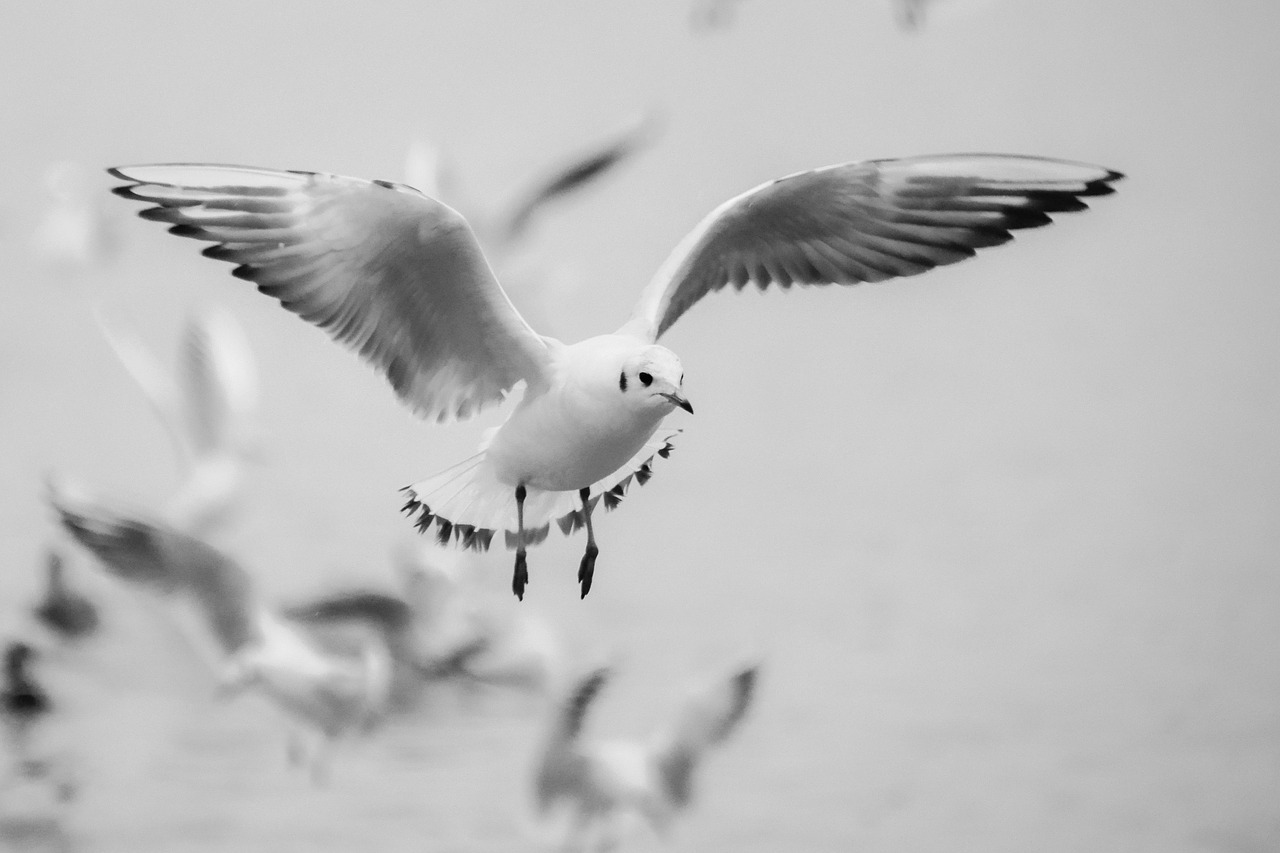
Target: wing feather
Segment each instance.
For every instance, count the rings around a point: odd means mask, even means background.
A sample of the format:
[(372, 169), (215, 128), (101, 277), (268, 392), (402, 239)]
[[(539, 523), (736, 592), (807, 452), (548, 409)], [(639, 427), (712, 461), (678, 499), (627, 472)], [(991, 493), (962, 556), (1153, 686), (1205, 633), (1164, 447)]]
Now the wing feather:
[(761, 185), (721, 205), (684, 238), (651, 281), (622, 332), (654, 341), (704, 295), (730, 284), (739, 289), (752, 280), (763, 290), (770, 284), (854, 284), (914, 275), (971, 257), (980, 249), (1010, 241), (1014, 230), (1047, 225), (1051, 214), (1087, 209), (1083, 198), (1111, 193), (1121, 173), (1092, 165), (1017, 155), (972, 154), (854, 162), (802, 172)]
[(139, 213), (143, 218), (169, 224), (171, 234), (215, 243), (202, 252), (208, 257), (237, 264), (232, 275), (256, 283), (261, 291), (359, 353), (385, 375), (401, 399), (419, 415), (438, 420), (461, 418), (501, 398), (521, 379), (533, 388), (545, 387), (550, 363), (548, 343), (522, 319), (495, 279), (467, 222), (456, 211), (404, 185), (317, 173), (196, 164), (175, 164), (112, 168), (108, 172), (128, 183), (113, 190), (119, 196), (152, 204)]
[(198, 539), (166, 525), (100, 502), (53, 493), (49, 499), (64, 528), (97, 558), (108, 571), (125, 580), (170, 595), (187, 595), (203, 609), (209, 629), (225, 652), (231, 653), (261, 638), (258, 620), (260, 609), (249, 575), (231, 558)]

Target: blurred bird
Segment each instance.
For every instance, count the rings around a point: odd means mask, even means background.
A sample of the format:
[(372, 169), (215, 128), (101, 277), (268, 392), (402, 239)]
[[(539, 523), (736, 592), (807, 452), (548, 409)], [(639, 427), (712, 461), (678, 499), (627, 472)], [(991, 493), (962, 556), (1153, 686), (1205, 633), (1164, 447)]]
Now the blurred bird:
[(15, 640), (6, 645), (4, 659), (4, 680), (0, 690), (0, 707), (12, 738), (20, 751), (33, 724), (52, 710), (53, 704), (49, 696), (37, 682), (29, 667), (37, 655), (35, 649), (26, 642)]
[(502, 206), (486, 210), (457, 197), (461, 191), (440, 147), (416, 139), (407, 150), (404, 171), (405, 183), (426, 195), (467, 213), (468, 222), (493, 256), (508, 250), (527, 236), (532, 225), (550, 207), (586, 188), (651, 145), (660, 132), (660, 119), (654, 111), (637, 114), (616, 131), (595, 141), (580, 151), (563, 158), (562, 164), (548, 169), (546, 174), (534, 177), (526, 188)]
[[(319, 734), (310, 758), (313, 781), (325, 782), (332, 745), (347, 734), (369, 731), (381, 718), (388, 702), (390, 666), (386, 649), (370, 637), (341, 654), (324, 649), (257, 599), (250, 576), (228, 556), (204, 542), (162, 522), (152, 522), (88, 499), (55, 490), (49, 500), (69, 533), (96, 556), (106, 570), (125, 581), (195, 605), (224, 657), (219, 666), (220, 688), (226, 696), (254, 686), (287, 713)], [(290, 743), (290, 757), (302, 761), (305, 745), (296, 737)]]
[(666, 838), (675, 815), (689, 806), (693, 796), (693, 777), (706, 750), (724, 741), (739, 725), (752, 700), (758, 675), (758, 665), (738, 667), (729, 676), (690, 693), (673, 722), (643, 740), (584, 740), (582, 730), (587, 711), (611, 673), (608, 668), (596, 668), (577, 683), (554, 719), (535, 777), (534, 805), (543, 820), (557, 807), (567, 807), (570, 825), (563, 850), (611, 850), (622, 839), (632, 818), (643, 818), (660, 837)]
[(166, 503), (164, 517), (169, 524), (203, 538), (223, 529), (242, 501), (247, 463), (258, 455), (255, 417), (258, 401), (258, 381), (253, 357), (243, 330), (233, 316), (223, 309), (209, 309), (189, 319), (176, 371), (166, 370), (135, 335), (111, 326), (99, 315), (97, 320), (104, 337), (167, 428), (179, 462), (179, 487)]
[(617, 331), (569, 345), (535, 332), (507, 299), (466, 220), (454, 210), (404, 185), (317, 173), (209, 165), (159, 165), (113, 168), (109, 172), (127, 183), (113, 192), (148, 204), (141, 217), (171, 224), (171, 233), (213, 242), (202, 254), (238, 264), (232, 272), (357, 351), (384, 374), (401, 399), (424, 419), (465, 418), (524, 383), (524, 395), (503, 425), (486, 433), (475, 456), (407, 488), (407, 510), (423, 533), (435, 522), (438, 541), (485, 549), (499, 530), (515, 555), (512, 589), (521, 599), (528, 579), (526, 548), (545, 539), (553, 520), (565, 535), (585, 527), (587, 540), (578, 575), (582, 597), (589, 593), (598, 552), (591, 515), (598, 503), (615, 507), (633, 480), (642, 484), (651, 476), (653, 457), (669, 455), (676, 430), (661, 429), (664, 418), (676, 408), (694, 411), (683, 391), (684, 372), (678, 356), (655, 341), (701, 297), (727, 286), (878, 282), (960, 261), (1012, 238), (1012, 230), (1049, 224), (1049, 214), (1086, 208), (1081, 198), (1108, 194), (1122, 174), (1102, 167), (1034, 157), (977, 153), (854, 162), (801, 172), (761, 185), (720, 205), (681, 241), (642, 293), (629, 321)]
[(371, 589), (348, 589), (289, 607), (283, 612), (314, 630), (339, 631), (348, 625), (367, 626), (384, 636), (397, 670), (395, 695), (401, 703), (411, 702), (422, 681), (456, 680), (471, 685), (497, 685), (542, 690), (553, 684), (558, 673), (558, 646), (549, 626), (532, 614), (500, 614), (487, 607), (473, 593), (459, 585), (456, 562), (442, 558), (448, 555), (419, 546), (400, 549), (396, 565), (403, 591), (402, 596)]
[(439, 548), (429, 539), (401, 549), (397, 566), (406, 598), (420, 623), (426, 626), (426, 648), (441, 650), (476, 647), (476, 653), (465, 657), (465, 675), (471, 680), (485, 684), (522, 688), (537, 692), (550, 689), (559, 683), (561, 652), (557, 635), (544, 617), (527, 610), (513, 611), (486, 597), (480, 589), (464, 583), (466, 564)]
[(74, 848), (68, 826), (71, 803), (77, 792), (77, 784), (65, 763), (44, 758), (35, 759), (22, 757), (10, 762), (0, 761), (0, 850), (13, 851), (71, 853)]
[(58, 274), (72, 276), (101, 269), (114, 260), (119, 251), (120, 237), (118, 223), (99, 201), (96, 187), (91, 186), (88, 170), (81, 164), (71, 161), (60, 161), (49, 165), (44, 173), (45, 207), (38, 217), (32, 240), (32, 251), (41, 264)]
[(690, 10), (690, 22), (695, 30), (709, 31), (725, 29), (731, 25), (736, 7), (743, 0), (693, 0)]
[[(991, 0), (883, 0), (890, 7), (895, 21), (901, 30), (914, 33), (923, 27), (927, 11), (933, 6), (971, 8), (987, 4)], [(724, 29), (732, 23), (734, 9), (743, 0), (695, 0), (691, 13), (691, 19), (695, 29), (707, 30)]]
[(46, 588), (43, 598), (34, 609), (34, 614), (40, 622), (63, 639), (76, 640), (92, 633), (98, 628), (99, 620), (97, 609), (89, 599), (69, 586), (66, 580), (63, 554), (51, 548), (46, 555)]
[(517, 304), (533, 325), (555, 334), (569, 322), (589, 282), (572, 258), (552, 258), (539, 251), (531, 237), (538, 221), (558, 205), (586, 190), (654, 144), (661, 132), (662, 117), (652, 109), (632, 116), (618, 129), (559, 159), (560, 163), (525, 181), (525, 187), (498, 205), (482, 204), (469, 192), (440, 147), (419, 139), (409, 145), (404, 168), (405, 183), (463, 213), (485, 249), (489, 260)]
[(953, 17), (974, 11), (990, 4), (994, 0), (888, 0), (896, 22), (901, 29), (908, 32), (918, 32), (923, 28), (927, 17), (936, 14)]
[(350, 590), (335, 593), (284, 608), (282, 612), (289, 619), (307, 627), (310, 633), (335, 639), (351, 632), (372, 634), (379, 637), (388, 650), (392, 667), (390, 686), (390, 703), (399, 708), (412, 707), (425, 683), (467, 677), (468, 660), (486, 650), (485, 639), (477, 636), (443, 654), (424, 652), (419, 637), (419, 627), (413, 610), (406, 600), (388, 593), (371, 590)]

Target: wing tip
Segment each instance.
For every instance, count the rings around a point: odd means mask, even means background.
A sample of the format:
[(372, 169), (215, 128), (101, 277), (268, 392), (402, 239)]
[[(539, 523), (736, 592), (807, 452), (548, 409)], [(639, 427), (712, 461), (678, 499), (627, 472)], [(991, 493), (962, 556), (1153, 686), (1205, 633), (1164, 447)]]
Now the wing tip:
[(1113, 194), (1117, 189), (1112, 185), (1126, 178), (1126, 174), (1117, 170), (1100, 167), (1106, 172), (1103, 177), (1086, 182), (1085, 191), (1080, 193), (1081, 196), (1101, 196)]

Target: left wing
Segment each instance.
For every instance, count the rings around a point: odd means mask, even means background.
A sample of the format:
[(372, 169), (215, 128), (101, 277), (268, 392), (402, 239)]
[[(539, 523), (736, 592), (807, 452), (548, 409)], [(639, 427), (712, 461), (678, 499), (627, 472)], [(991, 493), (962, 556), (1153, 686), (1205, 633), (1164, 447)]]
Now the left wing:
[(1110, 194), (1121, 173), (1093, 165), (1017, 155), (969, 154), (855, 162), (801, 172), (762, 185), (721, 205), (684, 238), (651, 281), (621, 332), (654, 341), (700, 298), (731, 283), (739, 290), (751, 280), (762, 289), (771, 284), (857, 284), (913, 275), (973, 256), (977, 249), (1009, 241), (1013, 230), (1047, 225), (1052, 213), (1086, 209), (1082, 198)]

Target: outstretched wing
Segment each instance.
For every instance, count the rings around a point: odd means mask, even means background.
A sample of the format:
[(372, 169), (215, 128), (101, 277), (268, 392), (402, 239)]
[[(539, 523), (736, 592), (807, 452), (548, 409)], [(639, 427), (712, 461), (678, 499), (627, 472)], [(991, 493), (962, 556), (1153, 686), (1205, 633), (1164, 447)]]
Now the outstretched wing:
[(124, 580), (170, 595), (188, 595), (201, 607), (210, 630), (226, 654), (259, 639), (258, 613), (260, 608), (254, 596), (251, 580), (241, 567), (224, 554), (192, 536), (101, 501), (77, 497), (55, 490), (48, 496), (64, 528), (99, 560), (107, 570)]
[(1013, 230), (1048, 225), (1051, 213), (1086, 209), (1081, 198), (1109, 194), (1122, 173), (1091, 165), (1018, 155), (970, 154), (856, 162), (803, 172), (766, 183), (721, 205), (684, 238), (646, 288), (623, 332), (654, 341), (702, 296), (731, 284), (740, 289), (752, 280), (762, 289), (773, 282), (785, 288), (793, 284), (857, 284), (913, 275), (973, 256), (977, 249), (1009, 241)]
[(186, 432), (198, 454), (245, 453), (254, 436), (253, 416), (257, 408), (258, 394), (257, 372), (246, 336), (232, 315), (222, 309), (209, 309), (191, 318), (184, 335), (180, 366), (181, 380), (185, 401)]
[(599, 667), (589, 672), (578, 681), (570, 692), (560, 711), (556, 724), (554, 740), (568, 743), (576, 740), (581, 731), (589, 708), (611, 675), (611, 670), (607, 667)]
[(656, 769), (670, 800), (678, 806), (686, 806), (692, 798), (693, 775), (703, 751), (728, 737), (742, 720), (754, 696), (759, 670), (758, 665), (749, 665), (736, 669), (730, 677), (691, 695), (682, 708), (672, 726), (658, 736), (654, 751)]
[(168, 432), (180, 459), (184, 464), (189, 463), (193, 454), (190, 433), (186, 431), (181, 410), (180, 392), (173, 377), (163, 369), (156, 358), (133, 332), (114, 326), (99, 312), (95, 311), (94, 317), (104, 338), (128, 373), (141, 390)]
[(613, 136), (601, 140), (553, 172), (545, 176), (514, 204), (497, 225), (496, 231), (500, 240), (505, 243), (515, 242), (525, 234), (531, 222), (545, 207), (593, 182), (642, 150), (657, 136), (657, 116), (650, 113), (643, 113)]
[(117, 195), (153, 204), (140, 212), (141, 217), (171, 224), (170, 233), (216, 243), (203, 254), (238, 264), (232, 275), (257, 283), (260, 290), (353, 349), (383, 372), (401, 398), (419, 415), (432, 419), (463, 418), (498, 400), (521, 379), (534, 389), (544, 386), (549, 363), (548, 345), (520, 316), (494, 277), (468, 224), (459, 213), (405, 185), (300, 171), (278, 171), (234, 166), (175, 164), (111, 168), (109, 173), (129, 183), (114, 190)]

